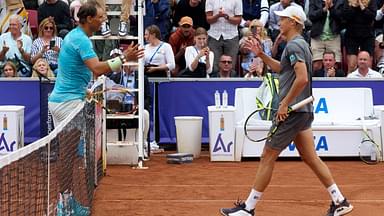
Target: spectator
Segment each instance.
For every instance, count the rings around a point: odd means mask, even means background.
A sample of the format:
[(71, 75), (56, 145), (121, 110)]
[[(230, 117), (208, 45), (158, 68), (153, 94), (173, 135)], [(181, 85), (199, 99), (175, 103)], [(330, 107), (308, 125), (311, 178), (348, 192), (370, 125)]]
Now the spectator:
[(145, 45), (144, 57), (145, 67), (145, 74), (150, 77), (163, 77), (170, 76), (170, 71), (175, 68), (175, 60), (171, 45), (167, 43), (160, 40), (161, 37), (160, 30), (156, 25), (151, 25), (146, 28), (144, 36), (147, 43), (149, 43)]
[(275, 14), (275, 11), (281, 11), (290, 5), (295, 6), (301, 7), (301, 6), (293, 2), (291, 1), (293, 0), (280, 0), (280, 2), (275, 3), (270, 6), (269, 15), (269, 28), (271, 32), (271, 35), (272, 41), (276, 41), (275, 40), (279, 34), (280, 33), (279, 26), (280, 17)]
[(32, 42), (31, 38), (27, 35), (21, 32), (21, 25), (22, 21), (20, 16), (16, 15), (11, 15), (9, 22), (9, 32), (0, 35), (0, 61), (6, 61), (10, 60), (16, 65), (17, 71), (21, 76), (27, 77), (31, 76), (29, 63), (31, 50)]
[(49, 64), (50, 69), (57, 75), (58, 62), (58, 58), (62, 42), (62, 39), (59, 37), (57, 37), (57, 31), (55, 23), (52, 17), (43, 19), (39, 26), (38, 38), (33, 42), (32, 46), (31, 61), (34, 65), (38, 58), (44, 58)]
[(243, 70), (247, 73), (251, 70), (249, 68), (255, 56), (254, 53), (250, 52), (250, 51), (245, 49), (244, 46), (246, 40), (250, 37), (257, 38), (255, 39), (259, 40), (263, 48), (263, 52), (269, 56), (273, 55), (272, 54), (272, 43), (271, 39), (267, 36), (267, 33), (263, 26), (262, 21), (256, 19), (251, 22), (249, 28), (250, 29), (246, 28), (245, 36), (240, 40), (240, 51), (243, 56), (241, 66)]
[(208, 44), (215, 56), (213, 69), (215, 72), (218, 68), (219, 60), (220, 56), (224, 54), (231, 56), (233, 62), (232, 67), (233, 71), (235, 68), (239, 46), (238, 27), (241, 21), (242, 17), (242, 2), (238, 0), (228, 0), (224, 1), (218, 0), (206, 0), (206, 8), (207, 22), (211, 25), (207, 35), (209, 35)]
[(3, 68), (4, 74), (3, 72), (3, 77), (17, 77), (17, 72), (15, 64), (11, 63), (13, 62), (8, 61), (4, 64)]
[(323, 68), (315, 71), (314, 72), (313, 76), (316, 77), (343, 77), (345, 76), (344, 72), (340, 69), (337, 68), (335, 56), (336, 56), (334, 52), (332, 51), (325, 51), (323, 54), (323, 61), (322, 59)]
[(347, 54), (348, 71), (346, 72), (349, 73), (356, 69), (357, 55), (359, 51), (367, 51), (372, 57), (374, 50), (374, 43), (375, 39), (374, 34), (374, 26), (373, 26), (377, 10), (376, 1), (372, 0), (345, 0), (343, 10), (343, 17), (346, 21), (345, 45)]
[(383, 76), (379, 73), (376, 71), (373, 70), (368, 66), (371, 65), (371, 58), (369, 52), (365, 51), (360, 51), (357, 58), (357, 64), (358, 68), (347, 76), (349, 78), (383, 78)]
[(68, 4), (60, 0), (46, 0), (43, 4), (39, 6), (38, 11), (38, 22), (41, 23), (44, 19), (49, 17), (53, 17), (56, 24), (57, 29), (59, 37), (64, 38), (67, 33), (72, 29), (72, 25), (69, 6)]
[(384, 18), (383, 20), (384, 12), (384, 0), (376, 0), (377, 5), (376, 3), (377, 8), (375, 20), (374, 26), (375, 30), (375, 36), (377, 36), (383, 33), (384, 23)]
[(194, 40), (195, 46), (187, 46), (185, 53), (185, 59), (187, 67), (184, 72), (181, 76), (194, 77), (206, 77), (212, 73), (214, 54), (207, 45), (207, 40), (208, 36), (207, 32), (204, 28), (200, 27), (195, 30)]
[(341, 43), (340, 34), (342, 21), (341, 16), (342, 18), (343, 6), (344, 0), (312, 0), (309, 5), (309, 19), (311, 20), (312, 24), (310, 35), (311, 35), (311, 45), (313, 56), (313, 71), (320, 70), (322, 66), (322, 57), (323, 53), (327, 51), (331, 51), (335, 53), (336, 57), (336, 61), (341, 68)]
[(211, 77), (228, 78), (232, 77), (230, 76), (234, 74), (237, 74), (233, 72), (232, 67), (233, 61), (231, 56), (224, 54), (220, 57), (219, 62), (219, 70), (212, 75)]
[(33, 64), (33, 68), (32, 77), (38, 77), (51, 78), (55, 77), (55, 76), (50, 67), (47, 61), (43, 58), (40, 58), (36, 60), (34, 66)]
[(247, 70), (247, 73), (243, 76), (246, 78), (252, 78), (257, 77), (262, 78), (268, 71), (267, 65), (265, 64), (264, 63), (260, 57), (254, 57), (252, 60), (252, 61), (249, 66), (249, 70)]
[[(130, 12), (132, 4), (132, 0), (123, 0), (121, 6), (120, 20), (119, 27), (119, 35), (123, 37), (128, 35), (129, 29), (129, 20)], [(110, 36), (111, 34), (110, 28), (108, 22), (103, 22), (102, 26), (101, 27), (101, 34), (104, 36)], [(96, 0), (96, 1), (105, 12), (106, 10), (106, 0)], [(107, 17), (105, 17), (106, 19), (107, 21)]]
[(384, 47), (383, 38), (383, 34), (381, 34), (377, 36), (375, 40), (375, 60), (377, 69), (379, 73), (384, 74)]
[(177, 76), (181, 70), (185, 69), (186, 68), (185, 55), (185, 50), (187, 46), (189, 46), (193, 45), (194, 39), (194, 34), (195, 30), (191, 27), (193, 27), (193, 23), (192, 18), (186, 16), (181, 19), (179, 23), (179, 27), (176, 31), (172, 33), (169, 39), (169, 43), (172, 47), (173, 52), (175, 55), (175, 61), (176, 65), (174, 71), (173, 69), (172, 74), (173, 76)]
[(146, 12), (145, 10), (146, 15), (144, 17), (144, 28), (147, 28), (148, 26), (155, 25), (160, 29), (161, 35), (162, 38), (158, 38), (164, 41), (168, 41), (168, 38), (171, 27), (170, 18), (170, 4), (169, 0), (145, 0), (145, 6)]
[(273, 58), (280, 61), (281, 59), (282, 54), (287, 43), (286, 41), (286, 37), (280, 33), (276, 38), (273, 44), (272, 49), (272, 58)]
[(203, 27), (204, 29), (208, 30), (210, 26), (209, 25), (206, 19), (205, 8), (206, 0), (180, 0), (177, 4), (173, 18), (173, 26), (178, 26), (179, 24), (180, 19), (185, 16), (191, 17), (193, 21), (193, 28), (195, 29), (199, 27)]
[(25, 9), (30, 10), (37, 10), (39, 5), (38, 4), (38, 0), (23, 0), (23, 4), (25, 8)]
[(252, 20), (257, 19), (261, 22), (263, 27), (267, 24), (269, 16), (269, 7), (268, 0), (242, 0), (243, 8), (243, 13), (242, 20), (240, 26), (245, 27), (249, 27), (249, 24), (250, 26)]

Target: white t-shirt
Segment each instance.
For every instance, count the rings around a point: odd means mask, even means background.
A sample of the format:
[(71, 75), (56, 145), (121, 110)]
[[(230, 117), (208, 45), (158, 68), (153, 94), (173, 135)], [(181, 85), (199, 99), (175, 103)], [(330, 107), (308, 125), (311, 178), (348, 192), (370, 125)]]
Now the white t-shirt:
[(358, 69), (357, 69), (351, 73), (346, 77), (351, 78), (383, 78), (383, 77), (380, 73), (369, 68), (369, 70), (365, 77), (360, 73), (359, 73)]

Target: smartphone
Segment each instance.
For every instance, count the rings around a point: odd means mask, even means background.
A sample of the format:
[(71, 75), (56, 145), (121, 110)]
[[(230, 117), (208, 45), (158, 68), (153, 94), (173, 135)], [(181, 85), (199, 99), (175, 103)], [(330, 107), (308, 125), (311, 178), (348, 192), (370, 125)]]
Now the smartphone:
[(52, 50), (55, 45), (55, 40), (51, 40), (50, 43), (50, 50), (51, 48)]

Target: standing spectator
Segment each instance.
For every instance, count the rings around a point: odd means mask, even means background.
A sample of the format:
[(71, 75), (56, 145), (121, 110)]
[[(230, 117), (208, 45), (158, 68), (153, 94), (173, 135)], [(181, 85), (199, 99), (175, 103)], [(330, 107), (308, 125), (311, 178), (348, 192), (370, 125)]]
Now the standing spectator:
[(55, 76), (50, 67), (48, 63), (45, 59), (41, 58), (38, 58), (33, 66), (33, 67), (32, 77), (44, 77), (49, 79), (55, 77)]
[(233, 61), (232, 68), (234, 70), (236, 65), (236, 61), (239, 48), (238, 43), (239, 45), (238, 27), (241, 21), (242, 17), (242, 2), (238, 0), (229, 0), (225, 1), (219, 0), (206, 0), (206, 8), (207, 22), (211, 25), (207, 35), (209, 35), (208, 44), (214, 54), (214, 65), (213, 70), (218, 70), (219, 58), (224, 54), (231, 56)]
[(208, 75), (212, 73), (214, 54), (207, 45), (207, 40), (208, 36), (207, 32), (204, 28), (200, 27), (196, 29), (194, 39), (195, 45), (187, 47), (185, 53), (185, 59), (187, 67), (182, 75), (182, 76), (193, 77), (208, 77)]
[(22, 76), (29, 77), (31, 74), (29, 63), (32, 43), (32, 39), (27, 35), (21, 32), (22, 21), (20, 16), (16, 15), (12, 15), (9, 20), (9, 32), (0, 35), (0, 61), (6, 61), (10, 60), (14, 62), (17, 68), (18, 73)]
[(269, 28), (271, 32), (271, 35), (272, 41), (276, 41), (275, 40), (279, 34), (280, 33), (279, 26), (280, 17), (275, 14), (275, 11), (281, 11), (287, 7), (291, 5), (294, 6), (301, 7), (301, 6), (293, 2), (291, 1), (293, 0), (280, 0), (280, 2), (275, 3), (270, 6), (269, 15)]
[(175, 56), (175, 61), (176, 65), (174, 71), (173, 69), (172, 74), (173, 76), (177, 76), (181, 70), (185, 69), (186, 68), (185, 57), (185, 50), (187, 46), (189, 46), (193, 45), (194, 39), (194, 34), (195, 30), (191, 27), (193, 27), (193, 23), (192, 18), (186, 16), (180, 19), (179, 26), (176, 31), (172, 33), (169, 39), (169, 43), (172, 47), (173, 52)]
[(160, 40), (161, 36), (160, 29), (155, 25), (151, 25), (146, 28), (144, 36), (147, 43), (145, 46), (144, 56), (145, 68), (145, 74), (149, 77), (163, 77), (170, 76), (170, 72), (175, 68), (175, 61), (174, 56), (171, 45), (167, 43)]
[(233, 60), (231, 56), (224, 54), (220, 57), (219, 62), (219, 70), (212, 75), (211, 77), (226, 78), (230, 78), (234, 73), (232, 68)]
[(338, 69), (336, 64), (335, 53), (332, 51), (327, 51), (323, 53), (323, 61), (322, 59), (323, 68), (315, 71), (314, 72), (313, 76), (316, 77), (343, 77), (345, 76), (344, 72), (340, 69)]
[[(123, 37), (127, 35), (128, 35), (129, 29), (129, 20), (130, 12), (132, 4), (132, 0), (123, 0), (121, 6), (120, 20), (119, 27), (119, 35)], [(102, 23), (101, 30), (101, 34), (104, 36), (110, 36), (111, 34), (110, 28), (108, 22), (106, 21)], [(106, 11), (106, 0), (96, 0), (96, 1), (103, 10), (104, 11)], [(107, 21), (107, 17), (105, 17), (106, 19)]]
[(352, 72), (356, 67), (357, 57), (358, 51), (367, 51), (373, 57), (375, 36), (374, 33), (374, 26), (373, 26), (377, 10), (376, 1), (372, 0), (345, 0), (344, 4), (343, 13), (343, 17), (346, 21), (345, 46), (346, 46), (348, 69), (348, 73)]
[(145, 6), (146, 14), (144, 17), (144, 28), (146, 28), (151, 25), (156, 25), (160, 29), (161, 35), (162, 38), (158, 38), (164, 41), (168, 41), (169, 33), (171, 28), (170, 17), (170, 4), (169, 0), (145, 0)]
[(193, 28), (195, 29), (199, 27), (203, 27), (204, 29), (208, 30), (210, 26), (207, 22), (206, 17), (205, 8), (206, 0), (180, 0), (177, 4), (175, 10), (175, 12), (173, 18), (173, 26), (177, 27), (181, 18), (185, 16), (191, 17), (193, 21)]
[(44, 58), (49, 64), (50, 68), (56, 75), (58, 71), (57, 72), (58, 64), (58, 58), (62, 42), (61, 38), (56, 36), (57, 32), (55, 23), (52, 17), (46, 18), (40, 23), (39, 28), (38, 38), (33, 42), (32, 46), (31, 61), (34, 65), (38, 58)]
[(241, 22), (240, 26), (245, 27), (249, 27), (251, 21), (255, 19), (259, 19), (263, 25), (263, 27), (267, 24), (269, 16), (269, 7), (268, 0), (242, 0), (243, 8), (242, 22)]
[(383, 76), (379, 73), (376, 71), (371, 69), (369, 65), (371, 65), (371, 57), (368, 51), (360, 51), (357, 58), (357, 69), (351, 73), (346, 77), (351, 78), (383, 78)]
[(46, 0), (43, 4), (39, 6), (38, 11), (38, 21), (39, 23), (46, 18), (51, 17), (53, 17), (57, 27), (58, 35), (59, 37), (64, 38), (67, 33), (72, 29), (72, 25), (69, 6), (68, 4), (60, 0)]
[(312, 0), (309, 5), (309, 18), (312, 22), (311, 35), (311, 45), (313, 56), (313, 71), (320, 70), (322, 65), (322, 57), (323, 53), (327, 51), (331, 51), (335, 53), (336, 57), (336, 61), (341, 68), (341, 42), (340, 35), (342, 18), (343, 6), (344, 0)]
[(384, 47), (383, 38), (383, 34), (381, 34), (377, 36), (375, 40), (375, 60), (377, 69), (379, 73), (384, 74)]
[(375, 30), (375, 36), (377, 36), (383, 33), (384, 23), (384, 18), (383, 20), (384, 12), (384, 0), (376, 0), (377, 9), (376, 14), (374, 26)]
[(4, 75), (1, 77), (17, 77), (17, 72), (15, 64), (11, 63), (13, 62), (8, 61), (4, 64), (3, 68), (3, 72), (4, 71), (2, 75)]

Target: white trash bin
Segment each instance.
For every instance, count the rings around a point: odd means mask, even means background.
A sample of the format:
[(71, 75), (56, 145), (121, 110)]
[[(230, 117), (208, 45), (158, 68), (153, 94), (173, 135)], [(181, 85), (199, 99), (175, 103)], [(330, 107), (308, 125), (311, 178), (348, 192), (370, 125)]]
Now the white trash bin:
[(176, 129), (177, 149), (178, 153), (190, 153), (194, 155), (194, 158), (200, 158), (201, 149), (202, 127), (202, 123), (203, 117), (197, 116), (174, 116), (175, 121)]

